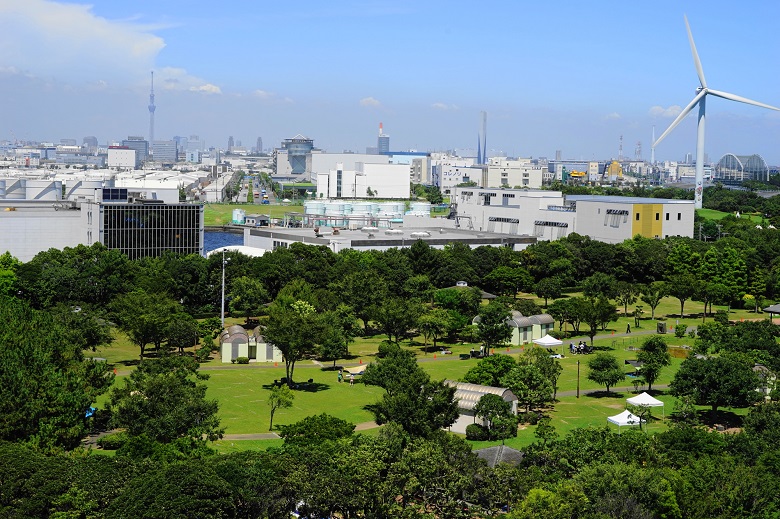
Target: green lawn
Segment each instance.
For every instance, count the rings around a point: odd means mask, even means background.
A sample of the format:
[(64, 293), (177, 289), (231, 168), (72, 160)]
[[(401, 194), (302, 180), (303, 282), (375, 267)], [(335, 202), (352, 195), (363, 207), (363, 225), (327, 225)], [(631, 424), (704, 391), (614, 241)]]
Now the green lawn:
[[(719, 220), (723, 218), (728, 215), (732, 215), (736, 216), (734, 213), (719, 211), (711, 209), (695, 209), (698, 216), (711, 220)], [(759, 214), (741, 214), (740, 217), (743, 218), (748, 218), (753, 221), (757, 223), (761, 223), (763, 221), (763, 217)]]
[(246, 214), (261, 214), (268, 215), (270, 210), (270, 218), (283, 218), (285, 213), (294, 212), (303, 212), (303, 205), (297, 205), (272, 204), (268, 205), (248, 204), (221, 204), (213, 203), (204, 205), (204, 225), (209, 226), (217, 226), (230, 224), (232, 220), (232, 213), (234, 209), (242, 209), (246, 211)]
[[(270, 411), (267, 402), (270, 384), (284, 376), (284, 365), (223, 365), (215, 352), (212, 359), (202, 365), (202, 372), (209, 374), (207, 397), (218, 399), (220, 406), (220, 417), (227, 434), (267, 433)], [(587, 396), (584, 391), (603, 389), (587, 379), (587, 362), (592, 356), (572, 356), (568, 354), (568, 343), (588, 338), (581, 335), (567, 340), (557, 349), (566, 355), (561, 361), (563, 371), (559, 379), (559, 401), (550, 412), (552, 424), (561, 435), (576, 427), (607, 425), (606, 417), (620, 412), (634, 389), (629, 378), (613, 389), (621, 397)], [(308, 416), (325, 412), (356, 424), (372, 421), (372, 416), (363, 406), (377, 400), (382, 394), (381, 388), (365, 386), (358, 382), (354, 387), (336, 382), (336, 373), (309, 361), (303, 361), (296, 366), (295, 381), (314, 380), (315, 391), (296, 391), (293, 408), (278, 410), (274, 420), (276, 425), (293, 423)], [(651, 320), (647, 307), (640, 328), (636, 328), (633, 317), (622, 315), (604, 331), (600, 331), (594, 345), (598, 350), (611, 352), (622, 362), (636, 357), (636, 351), (647, 338), (654, 336), (654, 332), (659, 317), (666, 320), (669, 331), (664, 337), (675, 355), (672, 366), (663, 370), (656, 386), (669, 384), (687, 351), (682, 346), (692, 346), (695, 340), (689, 337), (675, 338), (672, 327), (684, 326), (689, 327), (701, 324), (702, 303), (686, 301), (684, 318), (678, 320), (679, 301), (666, 297), (656, 311), (657, 319)], [(438, 343), (454, 353), (449, 355), (424, 351), (422, 338), (417, 337), (403, 343), (403, 347), (416, 352), (421, 365), (434, 380), (447, 379), (458, 380), (477, 363), (477, 359), (460, 360), (458, 354), (468, 352), (479, 345)], [(117, 385), (137, 364), (139, 350), (117, 331), (112, 345), (97, 350), (93, 355), (106, 359), (118, 372)], [(346, 366), (375, 361), (378, 344), (386, 337), (380, 334), (369, 337), (360, 337), (350, 346), (351, 358), (337, 363)], [(279, 444), (280, 440), (223, 440), (213, 445), (221, 452), (272, 447)], [(522, 448), (535, 441), (533, 425), (522, 425), (518, 437), (506, 441), (507, 445)], [(766, 318), (746, 310), (730, 312), (731, 320)], [(655, 396), (666, 402), (666, 416), (672, 412), (675, 399), (662, 393)], [(579, 361), (581, 398), (564, 394), (577, 389), (577, 361)], [(652, 421), (649, 428), (650, 433), (665, 430), (666, 422)], [(474, 442), (475, 449), (497, 442)], [(626, 323), (631, 323), (633, 333), (625, 335)], [(105, 394), (96, 404), (101, 407), (108, 398)], [(238, 323), (241, 319), (229, 318), (225, 324)], [(363, 434), (376, 434), (379, 429), (369, 429)], [(494, 353), (506, 353), (506, 348), (498, 348)], [(626, 373), (633, 371), (629, 365), (624, 365)], [(734, 410), (735, 415), (744, 414), (745, 410)], [(581, 332), (587, 331), (587, 325), (582, 325)], [(654, 415), (660, 416), (660, 410), (654, 410)]]

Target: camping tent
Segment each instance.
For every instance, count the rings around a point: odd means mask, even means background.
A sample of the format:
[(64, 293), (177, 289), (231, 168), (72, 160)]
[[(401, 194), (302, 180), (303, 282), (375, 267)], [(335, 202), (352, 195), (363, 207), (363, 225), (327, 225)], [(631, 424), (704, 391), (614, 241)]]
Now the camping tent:
[[(627, 399), (627, 403), (631, 405), (640, 406), (656, 407), (660, 407), (664, 408), (664, 402), (654, 398), (646, 392), (644, 392), (636, 396)], [(665, 413), (665, 409), (662, 409), (662, 413), (666, 414)]]
[(556, 346), (563, 344), (563, 342), (547, 334), (545, 336), (538, 339), (534, 339), (532, 342), (535, 344), (545, 347), (549, 347)]
[(640, 418), (630, 412), (630, 411), (626, 410), (621, 413), (617, 415), (607, 418), (608, 421), (617, 425), (620, 431), (620, 427), (627, 425), (630, 426), (636, 425), (640, 425)]

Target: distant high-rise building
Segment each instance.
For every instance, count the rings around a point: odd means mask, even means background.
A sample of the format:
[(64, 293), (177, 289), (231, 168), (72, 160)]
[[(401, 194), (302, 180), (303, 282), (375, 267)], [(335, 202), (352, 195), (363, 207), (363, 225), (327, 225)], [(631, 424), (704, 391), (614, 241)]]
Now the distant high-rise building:
[(256, 148), (256, 152), (259, 154), (263, 153), (263, 144), (262, 137), (258, 137), (257, 139)]
[(175, 164), (178, 159), (176, 142), (172, 140), (165, 141), (156, 141), (152, 143), (153, 157), (155, 161), (164, 164)]
[(77, 144), (77, 140), (75, 139), (60, 139), (60, 145), (65, 146), (76, 146)]
[(128, 136), (128, 138), (121, 143), (122, 146), (136, 151), (135, 158), (135, 167), (138, 168), (149, 159), (149, 143), (142, 136)]
[(96, 153), (98, 146), (98, 142), (96, 137), (92, 136), (87, 136), (83, 138), (82, 146), (90, 153)]
[(556, 150), (555, 155), (555, 160), (557, 161), (561, 161), (562, 159), (562, 151), (560, 150)]
[(156, 108), (155, 103), (155, 99), (153, 87), (153, 70), (151, 73), (151, 86), (149, 102), (148, 108), (150, 115), (150, 119), (149, 142), (154, 142), (154, 115)]
[(377, 153), (382, 154), (389, 153), (390, 149), (389, 141), (390, 139), (389, 135), (383, 134), (383, 125), (380, 121), (379, 128), (379, 133), (377, 141)]
[(233, 136), (229, 136), (228, 141), (227, 150), (229, 154), (232, 150), (234, 146), (234, 140)]

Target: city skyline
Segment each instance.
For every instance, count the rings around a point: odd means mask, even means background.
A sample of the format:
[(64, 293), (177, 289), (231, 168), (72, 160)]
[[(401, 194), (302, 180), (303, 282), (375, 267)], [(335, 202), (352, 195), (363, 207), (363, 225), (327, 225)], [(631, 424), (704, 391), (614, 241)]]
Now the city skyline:
[[(708, 80), (721, 88), (775, 105), (780, 104), (780, 71), (771, 65), (780, 58), (780, 45), (772, 31), (780, 6), (767, 2), (745, 2), (735, 11), (731, 3), (713, 1), (707, 5), (666, 1), (642, 7), (606, 1), (597, 5), (543, 5), (489, 1), (477, 10), (468, 2), (336, 2), (323, 6), (311, 0), (292, 5), (228, 2), (216, 6), (178, 1), (120, 3), (103, 0), (86, 3), (40, 0), (0, 2), (0, 110), (7, 128), (0, 128), (0, 140), (52, 140), (96, 135), (101, 143), (149, 132), (149, 73), (155, 74), (155, 138), (161, 139), (198, 134), (211, 146), (222, 147), (230, 135), (243, 142), (255, 142), (260, 136), (269, 148), (299, 133), (314, 139), (316, 146), (331, 151), (362, 151), (376, 143), (376, 125), (382, 120), (393, 150), (439, 150), (476, 147), (479, 112), (488, 112), (488, 152), (499, 150), (512, 156), (554, 157), (560, 148), (563, 158), (583, 160), (617, 158), (621, 134), (625, 158), (633, 158), (636, 141), (641, 141), (644, 160), (650, 159), (652, 125), (659, 136), (691, 97), (696, 79), (682, 14), (687, 14)], [(706, 152), (713, 161), (726, 153), (762, 155), (770, 164), (780, 164), (780, 114), (715, 99), (708, 123)], [(655, 152), (656, 160), (679, 160), (696, 149), (696, 118), (689, 115)]]

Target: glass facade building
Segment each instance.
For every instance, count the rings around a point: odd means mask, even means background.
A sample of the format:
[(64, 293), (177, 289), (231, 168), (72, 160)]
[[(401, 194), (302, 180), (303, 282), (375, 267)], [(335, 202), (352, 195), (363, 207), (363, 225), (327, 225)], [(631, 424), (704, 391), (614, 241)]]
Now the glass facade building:
[(101, 220), (101, 241), (106, 247), (120, 251), (132, 260), (144, 257), (157, 257), (168, 251), (184, 254), (203, 254), (203, 206), (199, 204), (178, 204), (152, 203), (146, 202), (140, 203), (117, 203), (105, 202), (100, 206)]

